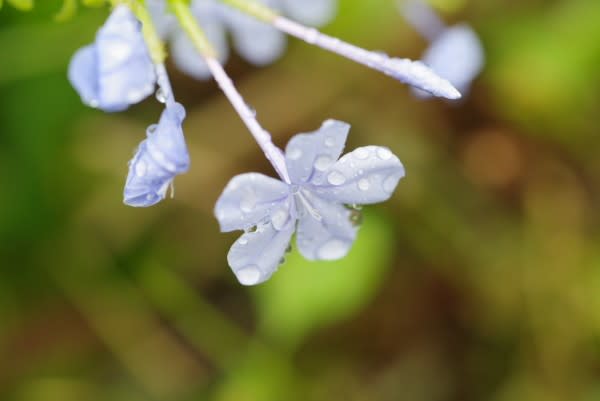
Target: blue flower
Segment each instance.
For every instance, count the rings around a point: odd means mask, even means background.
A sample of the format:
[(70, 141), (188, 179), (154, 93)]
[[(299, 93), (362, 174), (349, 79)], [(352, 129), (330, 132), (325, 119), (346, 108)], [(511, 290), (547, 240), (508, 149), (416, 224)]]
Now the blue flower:
[(146, 207), (154, 205), (165, 198), (167, 191), (176, 175), (187, 172), (190, 164), (189, 156), (181, 125), (185, 117), (185, 111), (182, 105), (175, 103), (168, 103), (162, 114), (158, 124), (150, 126), (147, 131), (147, 137), (139, 146), (134, 157), (129, 163), (129, 172), (124, 190), (124, 203), (130, 206), (139, 207)]
[(463, 94), (467, 94), (470, 88), (472, 82), (482, 70), (484, 63), (484, 53), (482, 45), (477, 35), (472, 28), (465, 24), (460, 24), (446, 29), (437, 37), (426, 51), (422, 60), (427, 65), (435, 72), (450, 82)]
[[(285, 35), (272, 26), (258, 20), (216, 0), (192, 0), (190, 6), (192, 12), (203, 29), (211, 43), (216, 48), (221, 64), (225, 63), (229, 55), (229, 50), (226, 31), (230, 31), (233, 47), (247, 61), (258, 66), (268, 65), (276, 60), (284, 52), (286, 45)], [(169, 38), (171, 46), (171, 54), (174, 62), (181, 71), (197, 79), (208, 79), (211, 75), (202, 57), (182, 29), (178, 26), (175, 18), (169, 14), (165, 0), (148, 0), (147, 3), (159, 32), (164, 39)], [(321, 26), (332, 20), (337, 10), (337, 0), (257, 0), (260, 2), (296, 20), (312, 26)]]
[(156, 78), (154, 68), (141, 32), (141, 25), (129, 8), (123, 4), (115, 8), (104, 25), (97, 33), (95, 43), (82, 48), (76, 52), (71, 61), (68, 74), (71, 83), (87, 105), (109, 112), (121, 111), (149, 96), (154, 90)]
[(215, 213), (223, 232), (242, 230), (246, 231), (232, 246), (228, 255), (228, 263), (242, 285), (256, 285), (269, 279), (279, 266), (294, 232), (297, 231), (297, 245), (301, 255), (310, 260), (335, 260), (344, 257), (349, 251), (356, 237), (357, 228), (351, 220), (352, 211), (345, 206), (377, 203), (389, 199), (405, 172), (400, 160), (387, 148), (375, 146), (361, 147), (339, 158), (342, 153), (350, 126), (343, 122), (328, 119), (316, 132), (296, 135), (288, 144), (285, 153), (285, 162), (290, 179), (288, 183), (256, 173), (238, 175), (229, 182), (216, 204)]

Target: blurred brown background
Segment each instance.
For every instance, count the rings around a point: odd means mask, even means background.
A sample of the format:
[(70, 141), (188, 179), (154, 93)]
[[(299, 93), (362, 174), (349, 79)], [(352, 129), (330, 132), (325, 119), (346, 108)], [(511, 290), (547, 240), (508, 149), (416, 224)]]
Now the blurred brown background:
[[(226, 67), (266, 128), (282, 147), (294, 133), (316, 129), (327, 117), (352, 123), (348, 149), (373, 143), (390, 147), (404, 162), (408, 174), (389, 203), (364, 208), (364, 224), (349, 258), (333, 263), (307, 263), (295, 251), (267, 284), (252, 289), (240, 286), (226, 264), (226, 253), (237, 234), (220, 234), (211, 209), (230, 176), (247, 171), (274, 173), (214, 83), (193, 81), (170, 67), (176, 93), (188, 111), (185, 130), (192, 157), (192, 171), (176, 180), (176, 197), (146, 211), (122, 205), (122, 190), (129, 160), (146, 127), (157, 120), (161, 107), (153, 98), (123, 113), (107, 115), (83, 106), (65, 78), (69, 58), (77, 48), (90, 41), (109, 10), (81, 8), (74, 18), (61, 24), (51, 19), (61, 2), (43, 0), (29, 13), (19, 13), (5, 4), (0, 15), (0, 399), (20, 401), (151, 400), (279, 401), (308, 400), (513, 401), (600, 400), (600, 261), (599, 240), (600, 136), (600, 2), (596, 0), (437, 0), (436, 5), (448, 23), (468, 21), (480, 34), (488, 55), (485, 71), (475, 82), (469, 98), (457, 104), (416, 99), (405, 86), (341, 58), (291, 39), (286, 55), (271, 67), (256, 69), (235, 57)], [(427, 44), (409, 27), (390, 0), (341, 0), (338, 18), (324, 30), (368, 48), (417, 59)]]

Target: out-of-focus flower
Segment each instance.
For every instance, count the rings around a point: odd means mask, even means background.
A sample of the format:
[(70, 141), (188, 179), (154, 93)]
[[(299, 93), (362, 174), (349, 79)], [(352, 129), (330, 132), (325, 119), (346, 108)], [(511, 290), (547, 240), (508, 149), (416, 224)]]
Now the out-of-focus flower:
[(431, 67), (431, 69), (450, 82), (465, 96), (469, 91), (472, 83), (482, 70), (484, 63), (484, 52), (480, 41), (477, 35), (472, 28), (465, 24), (460, 24), (446, 29), (438, 36), (426, 51), (422, 59), (424, 63)]
[(154, 67), (142, 35), (140, 23), (128, 7), (123, 4), (115, 8), (104, 25), (98, 32), (94, 43), (78, 50), (71, 60), (68, 73), (69, 80), (81, 97), (83, 102), (90, 106), (109, 112), (121, 111), (127, 108), (132, 104), (138, 103), (154, 92), (156, 78)]
[[(431, 42), (421, 60), (443, 78), (447, 79), (451, 83), (464, 95), (469, 92), (472, 82), (480, 73), (484, 65), (485, 59), (483, 47), (477, 35), (469, 25), (463, 24), (447, 27), (431, 7), (423, 0), (403, 0), (398, 3), (401, 11), (410, 23), (425, 37)], [(416, 90), (419, 95), (425, 97), (430, 95), (422, 91)]]
[[(192, 0), (190, 7), (193, 14), (218, 53), (219, 60), (222, 64), (228, 59), (229, 51), (227, 40), (227, 29), (231, 34), (233, 48), (245, 59), (254, 65), (261, 66), (272, 63), (283, 53), (286, 43), (285, 35), (274, 27), (258, 20), (216, 0)], [(170, 39), (172, 56), (175, 64), (185, 73), (198, 79), (206, 79), (210, 77), (210, 73), (203, 59), (185, 33), (178, 25), (175, 18), (169, 14), (164, 0), (147, 0), (149, 8), (159, 32), (163, 37)], [(338, 0), (260, 0), (260, 2), (294, 19), (313, 26), (320, 26), (330, 21), (336, 13)]]
[(405, 172), (400, 160), (387, 148), (375, 146), (361, 147), (339, 158), (342, 153), (350, 126), (343, 122), (328, 119), (316, 132), (296, 135), (288, 144), (285, 153), (285, 162), (291, 183), (285, 182), (256, 173), (238, 175), (229, 182), (215, 207), (215, 213), (223, 232), (242, 230), (246, 231), (232, 246), (228, 255), (228, 263), (242, 285), (254, 285), (268, 280), (281, 263), (294, 231), (297, 231), (297, 245), (301, 255), (310, 260), (336, 260), (346, 256), (356, 238), (357, 228), (351, 220), (352, 211), (345, 206), (377, 203), (387, 200), (392, 194)]
[(159, 123), (151, 126), (147, 130), (147, 137), (139, 146), (134, 157), (129, 163), (129, 172), (124, 190), (124, 203), (130, 206), (139, 207), (146, 207), (154, 205), (165, 198), (167, 191), (176, 175), (187, 172), (190, 164), (189, 156), (182, 129), (182, 123), (185, 117), (185, 110), (181, 104), (172, 102), (167, 104), (161, 116)]

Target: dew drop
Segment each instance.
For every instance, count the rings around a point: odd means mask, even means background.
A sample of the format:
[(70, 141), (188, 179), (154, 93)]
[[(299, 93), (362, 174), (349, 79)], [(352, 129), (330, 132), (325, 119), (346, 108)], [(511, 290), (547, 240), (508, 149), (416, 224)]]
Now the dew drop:
[(147, 134), (151, 134), (150, 135), (155, 133), (157, 129), (158, 125), (156, 124), (151, 124), (147, 129)]
[(331, 185), (338, 186), (342, 185), (346, 182), (346, 178), (344, 175), (337, 171), (333, 171), (328, 175), (327, 179), (328, 181)]
[(368, 158), (370, 153), (369, 150), (368, 150), (364, 148), (357, 148), (353, 153), (356, 158), (360, 160), (364, 160)]
[(136, 174), (138, 177), (142, 177), (146, 174), (147, 170), (147, 166), (145, 162), (143, 161), (139, 161), (135, 166), (135, 170)]
[(335, 141), (333, 137), (327, 137), (325, 141), (325, 144), (326, 146), (331, 148), (332, 147), (335, 145)]
[(287, 222), (288, 216), (288, 215), (287, 211), (283, 209), (279, 209), (272, 215), (271, 220), (274, 229), (278, 231), (279, 231), (284, 227), (286, 222)]
[(348, 249), (348, 244), (338, 239), (331, 239), (318, 249), (318, 258), (322, 260), (336, 260), (341, 258), (347, 253)]
[(167, 94), (165, 90), (161, 87), (159, 87), (155, 95), (156, 99), (161, 103), (166, 103), (167, 98)]
[(246, 286), (254, 285), (258, 283), (261, 275), (260, 270), (257, 265), (250, 265), (236, 271), (236, 275), (239, 281), (243, 285), (248, 285)]
[(358, 181), (358, 188), (362, 191), (367, 191), (370, 187), (370, 183), (368, 179), (364, 178), (363, 178)]
[(289, 243), (285, 250), (285, 253), (290, 253), (292, 251), (292, 247), (291, 243)]
[(382, 160), (388, 160), (392, 157), (392, 153), (389, 149), (385, 148), (378, 148), (377, 151), (377, 156)]
[(248, 213), (252, 212), (255, 208), (256, 204), (254, 197), (244, 197), (240, 202), (240, 208), (244, 213)]
[(243, 237), (238, 240), (238, 244), (243, 246), (247, 244), (248, 242), (247, 238)]
[(328, 156), (326, 155), (322, 155), (317, 158), (314, 164), (315, 169), (319, 171), (324, 171), (328, 169), (332, 164), (333, 160)]
[(90, 101), (89, 99), (88, 105), (93, 108), (98, 108), (99, 106), (99, 101), (96, 99), (91, 99)]
[(382, 185), (383, 190), (388, 193), (391, 194), (394, 190), (395, 189), (398, 182), (398, 176), (393, 175), (388, 177), (384, 180), (384, 181)]
[(282, 257), (279, 261), (279, 265), (283, 265), (286, 261), (285, 257)]
[(297, 160), (301, 158), (302, 156), (302, 152), (300, 149), (296, 148), (292, 149), (291, 149), (288, 155), (289, 159), (293, 160)]

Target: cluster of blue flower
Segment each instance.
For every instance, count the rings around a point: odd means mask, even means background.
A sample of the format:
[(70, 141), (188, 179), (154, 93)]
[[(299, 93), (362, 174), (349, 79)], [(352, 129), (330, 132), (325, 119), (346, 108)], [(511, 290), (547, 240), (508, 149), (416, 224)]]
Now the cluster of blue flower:
[[(156, 98), (166, 105), (158, 124), (151, 125), (131, 161), (124, 191), (124, 203), (137, 207), (152, 206), (164, 199), (176, 176), (189, 170), (190, 160), (182, 129), (185, 111), (182, 105), (176, 102), (163, 61), (162, 41), (170, 40), (174, 63), (183, 71), (198, 79), (213, 76), (275, 169), (280, 180), (256, 173), (242, 174), (231, 179), (216, 204), (215, 214), (223, 231), (243, 230), (244, 234), (234, 243), (228, 255), (228, 263), (241, 284), (254, 285), (269, 279), (279, 266), (295, 231), (299, 252), (309, 260), (336, 260), (347, 255), (357, 235), (357, 227), (352, 206), (376, 203), (389, 199), (405, 172), (402, 163), (388, 148), (376, 146), (361, 147), (341, 157), (350, 126), (343, 122), (328, 119), (317, 131), (295, 135), (284, 151), (273, 144), (269, 133), (262, 128), (222, 67), (228, 53), (224, 28), (231, 29), (234, 48), (251, 63), (262, 65), (273, 61), (283, 51), (286, 33), (380, 71), (431, 95), (457, 100), (461, 95), (452, 84), (421, 62), (389, 57), (381, 53), (368, 51), (323, 34), (314, 28), (302, 25), (299, 21), (315, 26), (326, 23), (335, 15), (336, 0), (215, 0), (120, 0), (113, 0), (114, 10), (98, 32), (94, 43), (79, 50), (72, 59), (69, 70), (69, 79), (87, 105), (109, 112), (121, 111), (156, 92)], [(461, 34), (454, 31), (437, 47), (448, 53), (447, 46), (461, 48)], [(450, 76), (465, 90), (471, 78), (456, 74)], [(478, 68), (463, 65), (458, 69), (474, 76)], [(434, 50), (429, 59), (445, 64)], [(414, 6), (408, 14), (418, 15)]]

